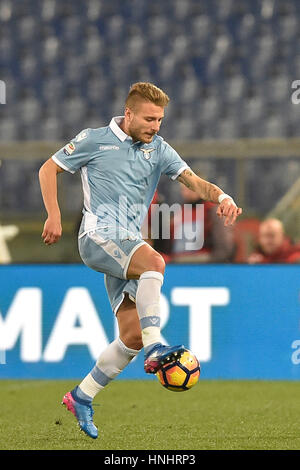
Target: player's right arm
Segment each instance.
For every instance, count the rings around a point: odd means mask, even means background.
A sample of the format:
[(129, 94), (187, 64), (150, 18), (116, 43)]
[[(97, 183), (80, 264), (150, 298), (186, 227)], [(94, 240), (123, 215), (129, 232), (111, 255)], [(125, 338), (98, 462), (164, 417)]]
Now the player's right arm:
[(90, 138), (91, 129), (85, 129), (67, 144), (59, 150), (43, 164), (39, 172), (39, 177), (41, 190), (45, 207), (48, 214), (48, 217), (45, 223), (42, 235), (45, 244), (50, 245), (59, 241), (62, 233), (61, 216), (57, 196), (57, 174), (65, 170), (73, 174), (80, 168), (88, 163), (94, 151), (98, 149), (98, 145)]
[(46, 245), (51, 245), (54, 243), (58, 242), (62, 234), (61, 215), (57, 195), (57, 174), (64, 171), (61, 167), (56, 164), (52, 158), (49, 158), (42, 166), (39, 171), (39, 178), (41, 191), (44, 203), (48, 216), (45, 222), (42, 237)]

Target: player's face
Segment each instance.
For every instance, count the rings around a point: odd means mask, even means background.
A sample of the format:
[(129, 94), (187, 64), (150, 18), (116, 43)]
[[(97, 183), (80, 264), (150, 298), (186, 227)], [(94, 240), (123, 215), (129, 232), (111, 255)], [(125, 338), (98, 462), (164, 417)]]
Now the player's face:
[(164, 116), (164, 108), (160, 106), (155, 105), (154, 103), (142, 101), (138, 104), (134, 110), (126, 108), (125, 112), (128, 122), (128, 134), (132, 137), (134, 141), (140, 141), (146, 143), (150, 143), (155, 135), (159, 131), (162, 120)]

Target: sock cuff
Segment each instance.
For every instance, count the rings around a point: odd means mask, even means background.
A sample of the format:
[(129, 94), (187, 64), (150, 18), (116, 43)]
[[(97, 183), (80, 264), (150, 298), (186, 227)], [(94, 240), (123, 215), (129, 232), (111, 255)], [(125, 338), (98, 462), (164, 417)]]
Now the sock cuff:
[(146, 279), (155, 279), (159, 280), (163, 285), (164, 277), (160, 272), (154, 271), (144, 271), (146, 272), (142, 273), (139, 279), (139, 280)]
[(137, 350), (129, 348), (124, 344), (120, 338), (119, 336), (117, 340), (118, 342), (118, 344), (122, 350), (123, 351), (128, 354), (128, 355), (133, 357), (137, 355), (140, 351), (141, 350)]
[(73, 399), (81, 404), (85, 404), (83, 405), (90, 404), (92, 401), (92, 397), (88, 395), (84, 392), (81, 390), (80, 386), (76, 386), (71, 392)]

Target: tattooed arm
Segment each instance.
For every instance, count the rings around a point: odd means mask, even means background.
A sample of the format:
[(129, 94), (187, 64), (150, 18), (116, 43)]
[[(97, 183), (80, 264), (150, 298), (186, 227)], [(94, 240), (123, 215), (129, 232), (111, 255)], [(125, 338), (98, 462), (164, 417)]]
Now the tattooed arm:
[(224, 192), (220, 188), (213, 184), (208, 182), (205, 180), (199, 177), (190, 169), (186, 169), (178, 176), (177, 180), (182, 183), (191, 190), (196, 192), (199, 194), (199, 198), (213, 202), (218, 204), (218, 197)]
[(219, 204), (219, 198), (224, 192), (217, 186), (199, 177), (190, 169), (186, 169), (178, 176), (177, 180), (182, 183), (191, 190), (197, 193), (201, 199), (215, 203), (219, 205), (217, 211), (217, 215), (220, 217), (225, 217), (224, 225), (232, 225), (235, 221), (238, 216), (242, 213), (242, 209), (237, 207), (232, 198), (229, 196), (225, 198)]

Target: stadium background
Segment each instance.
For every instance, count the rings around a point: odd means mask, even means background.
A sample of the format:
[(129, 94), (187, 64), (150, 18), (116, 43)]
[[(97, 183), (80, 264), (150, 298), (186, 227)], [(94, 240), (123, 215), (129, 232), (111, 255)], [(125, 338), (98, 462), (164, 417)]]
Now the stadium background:
[[(244, 260), (254, 245), (258, 221), (272, 214), (284, 222), (288, 235), (295, 241), (300, 242), (300, 107), (297, 81), (300, 77), (300, 2), (295, 0), (0, 0), (0, 388), (1, 410), (0, 449), (129, 449), (166, 449), (279, 449), (299, 449), (300, 308), (299, 301), (299, 265), (247, 266)], [(78, 256), (76, 234), (82, 203), (80, 176), (64, 173), (59, 176), (59, 197), (62, 211), (64, 234), (57, 246), (45, 247), (40, 239), (45, 216), (38, 180), (38, 171), (42, 163), (83, 128), (107, 125), (113, 115), (121, 115), (124, 99), (131, 84), (139, 80), (152, 81), (165, 90), (172, 99), (160, 132), (193, 167), (234, 197), (244, 211), (236, 230), (240, 250), (235, 265), (168, 265), (162, 296), (163, 336), (169, 343), (182, 341), (200, 356), (202, 368), (200, 384), (187, 393), (175, 394), (163, 389), (155, 379), (144, 381), (142, 357), (133, 362), (120, 377), (101, 392), (94, 418), (101, 431), (99, 440), (92, 442), (77, 432), (74, 418), (59, 408), (60, 399), (93, 365), (98, 353), (117, 333), (106, 295), (101, 275), (83, 266)], [(165, 201), (171, 204), (180, 198), (179, 185), (162, 178), (159, 189)]]
[[(62, 360), (50, 361), (44, 350), (70, 288), (83, 288), (89, 293), (107, 337), (111, 340), (115, 332), (101, 277), (79, 265), (76, 236), (82, 201), (81, 187), (78, 175), (61, 174), (59, 178), (59, 197), (63, 215), (64, 235), (57, 246), (45, 247), (40, 240), (45, 216), (38, 181), (38, 170), (43, 162), (83, 128), (106, 126), (112, 116), (122, 114), (124, 99), (131, 84), (137, 81), (152, 81), (166, 91), (171, 99), (160, 134), (173, 145), (188, 163), (233, 196), (245, 212), (236, 229), (240, 235), (241, 255), (237, 265), (210, 267), (168, 266), (164, 294), (173, 323), (164, 331), (170, 343), (181, 332), (188, 343), (192, 313), (173, 291), (179, 288), (226, 288), (228, 300), (211, 302), (211, 322), (206, 323), (211, 339), (211, 356), (203, 360), (203, 378), (300, 379), (299, 286), (299, 266), (250, 267), (243, 264), (254, 243), (253, 229), (258, 221), (271, 214), (281, 219), (293, 241), (300, 241), (300, 107), (296, 99), (294, 81), (300, 78), (300, 3), (296, 0), (221, 0), (85, 0), (2, 0), (0, 4), (0, 80), (5, 83), (6, 95), (0, 106), (0, 191), (1, 199), (0, 236), (1, 258), (0, 308), (6, 337), (1, 339), (0, 349), (6, 349), (6, 363), (0, 366), (0, 378), (80, 378), (93, 362), (93, 355), (79, 337), (83, 311), (71, 313), (74, 323), (69, 324), (71, 335)], [(163, 177), (158, 187), (166, 202), (172, 203), (179, 200), (178, 184), (168, 184)], [(130, 365), (127, 378), (144, 378), (141, 362)], [(38, 353), (26, 350), (31, 338), (40, 342)], [(199, 319), (203, 307), (198, 304)]]

